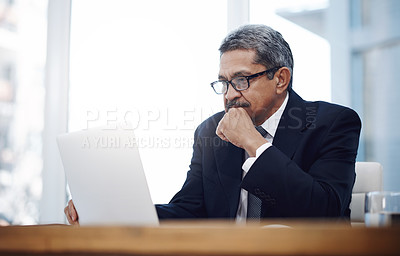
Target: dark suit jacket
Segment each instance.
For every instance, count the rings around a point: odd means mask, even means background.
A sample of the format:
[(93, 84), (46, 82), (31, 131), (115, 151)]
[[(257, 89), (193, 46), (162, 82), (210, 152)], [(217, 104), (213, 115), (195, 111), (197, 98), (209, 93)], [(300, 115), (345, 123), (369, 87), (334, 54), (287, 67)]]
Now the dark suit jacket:
[(220, 139), (215, 133), (218, 123), (223, 116), (224, 112), (217, 113), (202, 123), (195, 131), (195, 140), (193, 154), (186, 180), (182, 188), (172, 199), (169, 204), (155, 205), (159, 218), (235, 218), (239, 202), (240, 188), (244, 189), (262, 199), (262, 217), (277, 217), (281, 218), (290, 217), (343, 217), (348, 219), (350, 215), (349, 207), (353, 185), (355, 180), (355, 161), (358, 147), (361, 122), (357, 114), (349, 108), (324, 102), (306, 102), (292, 90), (288, 102), (280, 121), (273, 142), (273, 146), (267, 149), (256, 161), (242, 181), (242, 169), (244, 150)]

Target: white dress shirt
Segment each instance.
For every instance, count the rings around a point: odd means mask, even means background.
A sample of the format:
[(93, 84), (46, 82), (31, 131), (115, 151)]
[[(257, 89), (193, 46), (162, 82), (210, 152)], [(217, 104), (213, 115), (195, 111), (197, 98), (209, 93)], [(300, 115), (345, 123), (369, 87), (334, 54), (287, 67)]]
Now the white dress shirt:
[[(268, 132), (265, 138), (268, 141), (256, 150), (256, 157), (250, 157), (245, 150), (245, 156), (246, 160), (242, 166), (243, 173), (242, 174), (242, 179), (243, 179), (253, 164), (262, 153), (271, 146), (280, 120), (288, 101), (289, 95), (288, 92), (284, 101), (278, 110), (269, 118), (261, 125), (264, 129)], [(248, 194), (247, 190), (241, 189), (240, 200), (239, 206), (237, 211), (236, 220), (238, 222), (245, 222), (247, 218)]]

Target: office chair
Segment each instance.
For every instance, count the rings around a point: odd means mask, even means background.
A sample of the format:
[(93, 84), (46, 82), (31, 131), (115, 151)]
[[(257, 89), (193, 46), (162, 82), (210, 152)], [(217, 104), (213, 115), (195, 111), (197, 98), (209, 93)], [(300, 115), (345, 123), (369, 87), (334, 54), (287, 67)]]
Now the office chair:
[(350, 219), (353, 226), (358, 225), (364, 225), (365, 198), (366, 192), (377, 191), (383, 191), (383, 168), (381, 164), (376, 162), (356, 162), (355, 170), (356, 172), (356, 178), (352, 193), (352, 201), (350, 205), (351, 213)]

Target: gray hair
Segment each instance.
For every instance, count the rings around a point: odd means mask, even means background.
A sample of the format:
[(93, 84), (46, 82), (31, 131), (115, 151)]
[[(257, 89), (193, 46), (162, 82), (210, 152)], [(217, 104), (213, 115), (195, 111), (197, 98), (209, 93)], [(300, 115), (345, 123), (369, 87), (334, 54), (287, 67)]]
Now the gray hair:
[[(228, 34), (222, 42), (219, 50), (221, 55), (226, 52), (239, 49), (254, 50), (256, 51), (255, 63), (264, 65), (268, 69), (276, 67), (286, 67), (290, 70), (291, 78), (287, 89), (290, 90), (292, 86), (293, 74), (293, 58), (291, 50), (288, 43), (284, 39), (281, 34), (270, 27), (265, 25), (244, 25)], [(267, 74), (269, 79), (273, 79), (273, 74)]]

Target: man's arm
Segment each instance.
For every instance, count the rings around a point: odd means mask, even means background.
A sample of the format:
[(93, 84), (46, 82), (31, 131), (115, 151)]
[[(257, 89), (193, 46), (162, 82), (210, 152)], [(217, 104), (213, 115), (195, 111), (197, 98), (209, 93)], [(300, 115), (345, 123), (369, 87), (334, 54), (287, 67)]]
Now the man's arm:
[[(273, 146), (266, 150), (255, 162), (242, 182), (242, 187), (261, 198), (266, 205), (265, 216), (278, 217), (319, 217), (344, 216), (349, 204), (355, 177), (354, 168), (358, 145), (361, 123), (357, 113), (344, 107), (332, 121), (324, 126), (325, 131), (323, 135), (318, 134), (322, 129), (317, 132), (309, 131), (308, 137), (304, 139), (304, 144), (311, 144), (315, 153), (302, 152), (308, 150), (307, 145), (302, 145), (296, 152), (291, 160), (277, 148)], [(310, 163), (308, 167), (306, 162)]]

